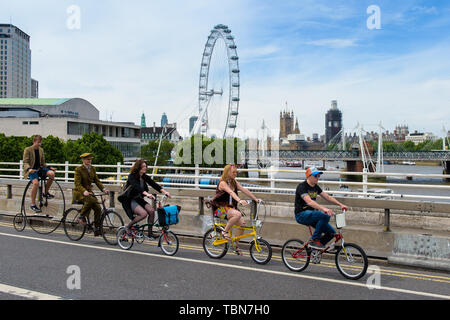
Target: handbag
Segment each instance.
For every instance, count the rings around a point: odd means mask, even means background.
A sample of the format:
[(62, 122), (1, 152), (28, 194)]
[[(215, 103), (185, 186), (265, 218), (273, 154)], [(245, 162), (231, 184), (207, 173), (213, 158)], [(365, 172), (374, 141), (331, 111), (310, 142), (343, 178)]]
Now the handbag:
[(130, 185), (129, 184), (126, 188), (119, 192), (118, 198), (117, 198), (119, 202), (123, 203), (129, 196), (130, 191), (132, 186)]

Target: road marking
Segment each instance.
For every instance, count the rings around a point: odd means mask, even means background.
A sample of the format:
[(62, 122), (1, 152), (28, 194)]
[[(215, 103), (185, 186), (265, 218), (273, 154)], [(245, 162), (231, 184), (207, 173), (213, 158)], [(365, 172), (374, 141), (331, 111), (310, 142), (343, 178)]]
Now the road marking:
[(12, 286), (4, 284), (0, 284), (0, 292), (1, 292), (12, 295), (23, 297), (28, 299), (39, 300), (60, 300), (64, 298), (60, 298), (62, 297), (47, 294), (22, 288)]
[[(326, 278), (301, 274), (284, 272), (272, 270), (262, 269), (251, 267), (241, 266), (215, 262), (209, 261), (197, 260), (189, 258), (162, 255), (160, 254), (132, 251), (127, 251), (117, 248), (110, 248), (84, 244), (67, 242), (58, 240), (46, 239), (20, 235), (9, 234), (0, 232), (0, 235), (30, 240), (35, 240), (44, 242), (60, 244), (78, 247), (90, 248), (94, 249), (114, 252), (118, 252), (122, 254), (132, 254), (181, 261), (202, 264), (228, 268), (237, 269), (254, 272), (258, 272), (304, 279), (320, 281), (344, 285), (367, 288), (366, 283), (353, 282)], [(450, 295), (444, 295), (410, 290), (390, 287), (384, 287), (382, 286), (376, 289), (402, 293), (422, 296), (443, 299), (450, 299)]]
[[(408, 278), (426, 281), (429, 281), (441, 283), (450, 283), (450, 277), (433, 275), (418, 273), (414, 273), (403, 271), (394, 270), (385, 268), (380, 268), (381, 275), (385, 275), (402, 278)], [(194, 251), (204, 251), (202, 246), (190, 245), (184, 244), (180, 244), (179, 247), (181, 249), (186, 249)], [(336, 267), (334, 263), (330, 262), (323, 261), (317, 265), (312, 265), (313, 268), (319, 267), (335, 269)], [(155, 240), (146, 240), (142, 243), (145, 245), (155, 246), (159, 243), (157, 239)], [(271, 260), (282, 261), (281, 256), (273, 255)], [(0, 222), (0, 226), (12, 227), (12, 223), (6, 223)], [(96, 239), (92, 234), (85, 234), (83, 238)], [(56, 230), (52, 233), (65, 235), (65, 231)], [(244, 257), (247, 257), (247, 253), (244, 251)], [(356, 268), (349, 266), (353, 269)]]

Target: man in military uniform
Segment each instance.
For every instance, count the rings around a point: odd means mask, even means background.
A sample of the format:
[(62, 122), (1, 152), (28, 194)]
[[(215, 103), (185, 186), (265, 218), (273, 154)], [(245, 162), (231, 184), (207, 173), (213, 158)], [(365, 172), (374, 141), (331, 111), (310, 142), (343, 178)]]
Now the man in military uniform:
[(100, 236), (101, 234), (100, 224), (101, 214), (101, 208), (97, 201), (96, 197), (89, 195), (93, 192), (92, 187), (92, 183), (95, 183), (102, 192), (109, 193), (109, 190), (106, 190), (96, 174), (96, 170), (92, 165), (93, 154), (89, 153), (83, 153), (80, 157), (82, 160), (82, 165), (75, 169), (74, 184), (75, 184), (74, 193), (74, 199), (83, 203), (83, 205), (78, 222), (83, 225), (87, 225), (86, 218), (89, 214), (92, 208), (94, 211), (94, 226), (95, 224), (94, 236)]

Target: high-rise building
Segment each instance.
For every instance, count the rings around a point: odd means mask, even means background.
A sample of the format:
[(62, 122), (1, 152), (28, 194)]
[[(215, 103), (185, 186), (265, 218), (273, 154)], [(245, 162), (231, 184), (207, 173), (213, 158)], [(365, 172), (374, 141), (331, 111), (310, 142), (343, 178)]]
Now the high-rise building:
[(161, 118), (161, 127), (165, 127), (163, 126), (166, 125), (168, 123), (168, 119), (166, 113), (163, 113), (162, 117)]
[(31, 71), (31, 61), (30, 36), (12, 24), (0, 24), (0, 98), (32, 98)]
[[(325, 143), (329, 143), (331, 139), (332, 139), (341, 131), (342, 127), (342, 113), (337, 107), (337, 100), (332, 100), (331, 103), (331, 107), (328, 111), (325, 116)], [(340, 139), (335, 142), (337, 143), (341, 140)]]
[(33, 79), (31, 79), (31, 98), (39, 98), (39, 82), (37, 80)]

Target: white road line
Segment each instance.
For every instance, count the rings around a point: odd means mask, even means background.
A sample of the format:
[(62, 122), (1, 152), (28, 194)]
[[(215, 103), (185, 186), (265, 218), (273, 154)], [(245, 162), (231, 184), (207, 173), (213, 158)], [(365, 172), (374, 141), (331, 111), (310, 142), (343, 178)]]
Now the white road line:
[[(131, 254), (155, 257), (158, 258), (175, 260), (187, 262), (203, 264), (249, 271), (299, 278), (326, 282), (367, 288), (369, 290), (367, 285), (363, 283), (332, 279), (301, 274), (288, 272), (285, 272), (263, 269), (233, 265), (209, 261), (200, 260), (171, 256), (167, 256), (160, 254), (132, 251), (128, 251), (118, 248), (113, 248), (101, 247), (92, 245), (48, 239), (37, 238), (28, 236), (8, 234), (0, 232), (0, 235), (25, 239), (41, 241), (51, 243), (61, 244), (107, 251), (119, 252), (123, 254)], [(383, 290), (402, 293), (422, 296), (443, 299), (450, 299), (450, 295), (444, 295), (397, 288), (380, 286), (373, 290)]]
[(0, 284), (0, 292), (1, 292), (12, 295), (23, 297), (28, 299), (39, 300), (60, 300), (64, 298), (60, 298), (62, 297), (47, 294), (22, 288), (12, 286), (3, 284)]

